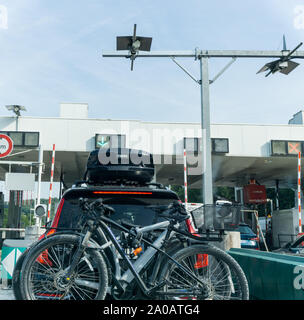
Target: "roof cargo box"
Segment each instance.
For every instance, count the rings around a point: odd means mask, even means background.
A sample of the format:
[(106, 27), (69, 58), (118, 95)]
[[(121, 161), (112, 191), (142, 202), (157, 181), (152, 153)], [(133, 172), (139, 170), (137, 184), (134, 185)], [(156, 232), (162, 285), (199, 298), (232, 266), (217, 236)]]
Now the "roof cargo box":
[(107, 182), (115, 183), (124, 182), (149, 183), (153, 179), (154, 173), (153, 157), (150, 153), (140, 150), (124, 148), (117, 149), (98, 149), (91, 152), (87, 162), (87, 179), (93, 183), (101, 183), (103, 184)]

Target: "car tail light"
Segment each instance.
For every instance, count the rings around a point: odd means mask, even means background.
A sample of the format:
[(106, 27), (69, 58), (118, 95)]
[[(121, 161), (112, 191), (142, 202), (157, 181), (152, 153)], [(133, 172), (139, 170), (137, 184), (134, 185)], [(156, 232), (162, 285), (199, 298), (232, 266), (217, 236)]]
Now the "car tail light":
[[(42, 239), (55, 233), (57, 228), (60, 216), (64, 202), (64, 199), (62, 198), (56, 212), (55, 218), (54, 219), (50, 230), (40, 236), (38, 240), (42, 240)], [(52, 261), (49, 260), (48, 255), (48, 250), (45, 250), (37, 259), (38, 262), (42, 264), (46, 264), (50, 266), (54, 265), (53, 264)]]
[(38, 240), (40, 240), (44, 238), (45, 236), (49, 236), (55, 233), (56, 231), (61, 213), (64, 202), (64, 198), (62, 198), (56, 212), (56, 214), (51, 227), (48, 231), (40, 236)]
[[(209, 266), (208, 265), (208, 255), (206, 254), (198, 254), (197, 257), (196, 263), (194, 264), (194, 268), (197, 269), (198, 269)], [(190, 233), (199, 237), (199, 236), (196, 232), (192, 224), (192, 222), (190, 218), (189, 217), (186, 221), (187, 228)]]
[(150, 192), (144, 192), (128, 191), (94, 191), (93, 194), (119, 194), (123, 195), (121, 194), (136, 195), (151, 195), (154, 193)]
[(252, 241), (256, 241), (257, 243), (257, 248), (254, 249), (259, 250), (260, 250), (259, 245), (259, 238), (258, 237), (255, 237), (250, 239)]
[(192, 224), (192, 222), (190, 218), (188, 218), (187, 220), (186, 218), (186, 223), (188, 231), (192, 234), (196, 235), (195, 232), (196, 232)]

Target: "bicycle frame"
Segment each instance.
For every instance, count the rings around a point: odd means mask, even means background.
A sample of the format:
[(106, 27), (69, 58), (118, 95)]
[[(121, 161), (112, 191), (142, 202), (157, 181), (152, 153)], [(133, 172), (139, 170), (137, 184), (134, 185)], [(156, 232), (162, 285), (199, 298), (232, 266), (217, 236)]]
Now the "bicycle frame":
[[(148, 245), (148, 248), (133, 264), (111, 230), (106, 223), (111, 223), (115, 228), (135, 236), (131, 231), (112, 220), (102, 215), (99, 220), (100, 225), (97, 230), (97, 234), (103, 238), (103, 241), (107, 241), (102, 245), (97, 244), (93, 248), (102, 251), (109, 247), (111, 249), (114, 259), (116, 271), (115, 274), (115, 282), (118, 283), (120, 288), (124, 290), (134, 279), (144, 294), (148, 296), (156, 291), (167, 283), (161, 283), (151, 288), (148, 288), (142, 279), (139, 273), (146, 267), (154, 256), (159, 252), (163, 254), (187, 274), (191, 278), (203, 285), (201, 281), (164, 251), (161, 248), (165, 240), (169, 239), (171, 233), (174, 232), (180, 233), (186, 235), (190, 238), (198, 239), (199, 238), (189, 234), (189, 235), (178, 230), (179, 223), (172, 224), (171, 222), (167, 221), (162, 222), (152, 225), (136, 229), (136, 232), (145, 233), (162, 228), (166, 228), (157, 238), (153, 243), (151, 243), (143, 238), (142, 241)], [(115, 253), (115, 249), (127, 264), (128, 270), (121, 276), (121, 269), (117, 256)], [(83, 247), (92, 248), (89, 244), (89, 239), (92, 233), (88, 231), (84, 238), (82, 243)], [(180, 293), (172, 293), (176, 295)]]

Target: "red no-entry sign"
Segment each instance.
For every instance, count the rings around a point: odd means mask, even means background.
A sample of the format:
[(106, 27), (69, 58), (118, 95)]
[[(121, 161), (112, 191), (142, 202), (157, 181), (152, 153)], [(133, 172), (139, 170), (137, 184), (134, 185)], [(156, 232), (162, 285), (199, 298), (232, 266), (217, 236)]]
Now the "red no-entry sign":
[(7, 156), (12, 152), (13, 148), (13, 143), (12, 139), (8, 136), (3, 134), (0, 134), (0, 158), (3, 158)]

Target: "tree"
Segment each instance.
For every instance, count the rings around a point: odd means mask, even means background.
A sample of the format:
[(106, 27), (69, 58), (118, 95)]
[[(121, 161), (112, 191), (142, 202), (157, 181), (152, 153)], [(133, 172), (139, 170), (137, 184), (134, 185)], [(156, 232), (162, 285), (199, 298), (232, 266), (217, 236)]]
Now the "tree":
[[(231, 187), (219, 187), (215, 188), (215, 198), (219, 198), (217, 197), (223, 198), (230, 201), (234, 201), (234, 189)], [(203, 203), (202, 194), (202, 190), (200, 189), (188, 189), (188, 202), (199, 203)], [(170, 187), (172, 191), (176, 192), (182, 202), (186, 201), (185, 200), (184, 191), (184, 187), (179, 185), (174, 185)]]

